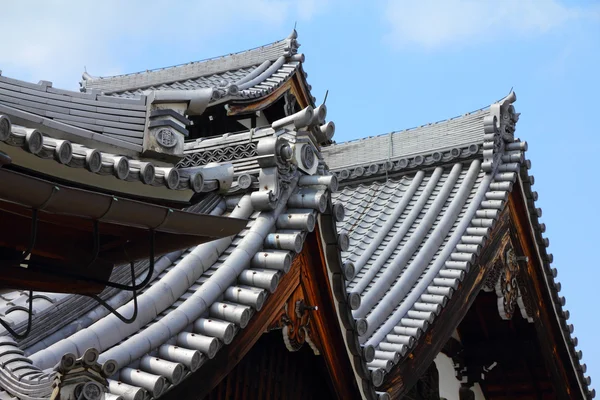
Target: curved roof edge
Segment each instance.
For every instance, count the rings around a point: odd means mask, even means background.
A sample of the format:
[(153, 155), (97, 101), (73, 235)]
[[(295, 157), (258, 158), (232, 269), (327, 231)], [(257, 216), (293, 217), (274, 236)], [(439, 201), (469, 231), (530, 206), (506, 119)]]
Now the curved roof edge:
[[(265, 45), (231, 54), (169, 67), (107, 77), (94, 77), (84, 71), (80, 84), (84, 92), (93, 88), (108, 93), (114, 93), (123, 92), (182, 81), (191, 80), (202, 77), (222, 74), (228, 71), (244, 70), (243, 75), (233, 82), (228, 81), (225, 77), (211, 82), (215, 87), (229, 87), (234, 84), (242, 88), (253, 86), (253, 81), (262, 73), (270, 70), (269, 76), (280, 68), (282, 63), (280, 60), (288, 60), (295, 55), (299, 46), (296, 40), (297, 34), (295, 30), (287, 38)], [(235, 86), (228, 92), (235, 92)], [(297, 61), (303, 61), (300, 56)]]
[[(350, 220), (337, 228), (341, 234), (350, 225), (357, 229), (352, 240), (364, 243), (357, 248), (359, 259), (349, 258), (349, 252), (342, 253), (342, 260), (352, 272), (347, 289), (337, 287), (338, 294), (335, 298), (341, 311), (350, 305), (357, 324), (348, 326), (341, 318), (340, 322), (347, 330), (347, 345), (350, 352), (357, 355), (353, 360), (356, 376), (370, 384), (362, 388), (367, 399), (386, 399), (389, 394), (380, 391), (386, 376), (406, 359), (426, 335), (422, 334), (435, 324), (436, 317), (446, 306), (450, 306), (453, 292), (469, 274), (469, 266), (474, 264), (510, 193), (521, 186), (527, 199), (529, 217), (553, 302), (551, 306), (561, 330), (573, 370), (583, 398), (592, 398), (596, 392), (589, 387), (591, 380), (585, 376), (586, 366), (580, 363), (583, 354), (576, 349), (577, 339), (570, 336), (574, 327), (566, 322), (570, 314), (562, 310), (566, 300), (558, 295), (561, 286), (555, 282), (556, 270), (551, 268), (552, 256), (545, 252), (549, 242), (541, 235), (545, 228), (538, 220), (542, 211), (533, 205), (538, 194), (530, 190), (534, 179), (527, 174), (531, 163), (523, 157), (528, 145), (514, 138), (515, 125), (519, 117), (512, 105), (516, 98), (513, 92), (484, 111), (477, 111), (480, 117), (473, 121), (468, 118), (471, 114), (437, 124), (444, 126), (447, 133), (454, 133), (448, 125), (454, 120), (478, 130), (479, 139), (470, 145), (433, 152), (412, 153), (410, 157), (405, 154), (382, 161), (379, 151), (371, 151), (372, 161), (367, 158), (361, 162), (350, 162), (332, 169), (345, 186), (346, 196), (356, 209)], [(389, 284), (389, 273), (380, 276), (385, 282), (377, 282), (377, 271), (359, 271), (374, 250), (380, 259), (386, 251), (369, 245), (365, 230), (360, 228), (360, 218), (364, 218), (379, 231), (385, 228), (375, 223), (372, 215), (361, 208), (369, 207), (375, 195), (389, 196), (393, 188), (371, 188), (367, 185), (385, 185), (390, 175), (404, 176), (408, 173), (417, 177), (424, 170), (435, 174), (431, 168), (444, 166), (447, 171), (454, 163), (453, 172), (446, 172), (449, 181), (457, 166), (472, 158), (480, 177), (470, 194), (462, 193), (469, 199), (463, 207), (461, 219), (449, 223), (456, 227), (445, 245), (430, 248), (432, 261), (414, 285), (402, 287), (402, 282), (412, 282), (407, 273), (392, 279), (395, 283)], [(436, 135), (430, 124), (415, 130), (419, 139), (430, 143), (428, 135)], [(431, 243), (420, 244), (419, 256), (408, 262), (411, 273), (422, 267), (416, 264)], [(339, 149), (339, 156), (348, 160), (356, 150), (351, 146), (333, 145)], [(397, 307), (388, 308), (389, 300), (405, 293)], [(381, 137), (357, 140), (349, 144), (366, 144)], [(404, 191), (411, 192), (409, 181), (401, 183)], [(361, 342), (360, 352), (351, 351), (356, 342)], [(331, 155), (324, 151), (325, 160), (329, 162)], [(463, 188), (454, 188), (457, 197)], [(531, 322), (532, 315), (523, 315)], [(338, 194), (334, 200), (343, 201)], [(385, 211), (386, 219), (393, 218)], [(414, 231), (408, 240), (418, 234)], [(465, 127), (453, 126), (460, 131)], [(521, 306), (521, 313), (528, 313)]]

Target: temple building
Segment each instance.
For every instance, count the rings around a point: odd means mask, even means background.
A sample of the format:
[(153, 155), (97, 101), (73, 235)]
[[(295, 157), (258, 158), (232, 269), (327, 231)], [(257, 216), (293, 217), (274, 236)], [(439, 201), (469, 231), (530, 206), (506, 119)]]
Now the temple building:
[(516, 93), (512, 92), (486, 107), (445, 121), (343, 143), (336, 142), (334, 122), (327, 121), (327, 107), (312, 96), (295, 30), (288, 38), (261, 47), (200, 62), (118, 76), (98, 77), (84, 72), (80, 92), (57, 89), (49, 82), (29, 83), (0, 75), (0, 394), (0, 399), (112, 400), (189, 399), (589, 399), (595, 397), (560, 290), (536, 200), (526, 142), (517, 137)]

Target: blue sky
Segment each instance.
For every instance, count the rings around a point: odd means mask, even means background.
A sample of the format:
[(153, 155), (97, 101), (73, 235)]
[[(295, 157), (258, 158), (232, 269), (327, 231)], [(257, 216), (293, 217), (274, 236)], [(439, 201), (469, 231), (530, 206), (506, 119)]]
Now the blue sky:
[(53, 81), (55, 87), (76, 89), (85, 65), (91, 75), (108, 75), (162, 67), (242, 50), (287, 37), (296, 21), (309, 82), (319, 102), (329, 89), (328, 118), (335, 121), (337, 142), (399, 130), (456, 116), (491, 104), (514, 88), (518, 98), (515, 109), (522, 113), (516, 135), (530, 144), (528, 153), (543, 215), (562, 290), (588, 369), (588, 374), (600, 380), (600, 345), (596, 339), (600, 329), (598, 287), (600, 272), (597, 249), (600, 245), (598, 201), (599, 192), (600, 123), (594, 119), (600, 115), (600, 3), (596, 1), (523, 0), (485, 1), (415, 1), (301, 0), (296, 2), (261, 0), (235, 0), (179, 2), (175, 5), (162, 2), (106, 0), (102, 4), (83, 1), (14, 2), (3, 6), (3, 23), (5, 35), (0, 56), (3, 75), (37, 82), (41, 79)]

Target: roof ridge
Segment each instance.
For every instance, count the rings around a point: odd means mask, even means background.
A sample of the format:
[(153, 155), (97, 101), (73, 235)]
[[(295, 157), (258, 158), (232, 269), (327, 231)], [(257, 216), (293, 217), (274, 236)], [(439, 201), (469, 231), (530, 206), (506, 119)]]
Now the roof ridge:
[(334, 143), (330, 146), (322, 148), (325, 149), (348, 144), (358, 142), (375, 138), (379, 138), (391, 135), (405, 132), (429, 126), (452, 121), (480, 112), (484, 111), (490, 108), (490, 105), (478, 109), (445, 119), (439, 120), (435, 122), (431, 122), (399, 130), (395, 130), (375, 135), (354, 139), (342, 142)]
[[(413, 130), (424, 127), (454, 120), (479, 112), (486, 110), (490, 108), (491, 104), (472, 111), (468, 112), (448, 118), (436, 121), (437, 122), (431, 122), (409, 128), (398, 130), (391, 131), (376, 135), (366, 137), (362, 138), (354, 139), (343, 142), (337, 143), (333, 143), (330, 147), (352, 143), (357, 142), (363, 140), (375, 138)], [(507, 96), (503, 96), (492, 104), (495, 104), (500, 102)], [(513, 88), (510, 88), (509, 94), (513, 92)]]
[(192, 61), (163, 67), (158, 67), (135, 72), (128, 73), (115, 75), (99, 76), (94, 76), (87, 74), (87, 70), (85, 73), (88, 78), (84, 78), (85, 81), (117, 78), (137, 75), (138, 74), (167, 70), (190, 65), (219, 59), (220, 58), (237, 55), (282, 43), (291, 37), (287, 37), (282, 39), (258, 46), (252, 48), (230, 53), (206, 58), (199, 60)]

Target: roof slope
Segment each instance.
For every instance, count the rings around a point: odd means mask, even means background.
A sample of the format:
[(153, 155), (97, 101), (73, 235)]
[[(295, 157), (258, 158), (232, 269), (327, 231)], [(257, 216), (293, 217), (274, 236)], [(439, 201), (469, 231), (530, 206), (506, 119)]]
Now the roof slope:
[[(221, 347), (232, 342), (237, 332), (245, 327), (256, 312), (260, 310), (267, 296), (275, 291), (281, 276), (290, 269), (294, 255), (301, 251), (306, 234), (314, 229), (317, 215), (330, 209), (329, 193), (337, 187), (336, 178), (327, 172), (316, 154), (317, 149), (305, 133), (297, 133), (295, 125), (309, 130), (318, 129), (319, 119), (313, 120), (311, 107), (286, 118), (287, 124), (274, 123), (278, 128), (263, 128), (256, 132), (231, 135), (221, 146), (222, 162), (227, 164), (233, 161), (236, 181), (224, 196), (212, 195), (194, 207), (194, 211), (248, 219), (248, 225), (240, 234), (169, 254), (156, 260), (154, 280), (138, 297), (138, 316), (133, 323), (127, 324), (101, 307), (93, 307), (83, 298), (72, 296), (45, 296), (37, 293), (33, 301), (34, 309), (41, 314), (34, 331), (35, 339), (22, 341), (17, 352), (13, 341), (5, 354), (0, 344), (0, 385), (11, 395), (26, 398), (41, 385), (40, 398), (44, 398), (56, 374), (45, 370), (59, 363), (65, 354), (83, 355), (89, 347), (99, 350), (99, 363), (116, 366), (116, 372), (109, 381), (109, 392), (129, 398), (157, 398), (213, 357)], [(250, 170), (230, 159), (230, 147), (245, 141), (250, 143), (258, 157)], [(22, 298), (21, 293), (4, 293), (0, 308), (14, 324), (23, 324), (24, 311), (13, 309)], [(122, 315), (129, 317), (135, 310), (129, 294), (122, 292), (104, 292), (105, 300)], [(198, 143), (192, 151), (201, 159), (207, 158), (201, 153), (214, 151), (214, 143), (207, 139), (206, 147)], [(115, 280), (127, 279), (126, 275), (112, 275)], [(248, 156), (241, 152), (237, 157), (243, 159)], [(144, 273), (136, 279), (144, 280)], [(197, 159), (196, 166), (204, 164)]]
[[(524, 159), (525, 143), (514, 140), (513, 132), (518, 116), (511, 104), (517, 97), (512, 94), (489, 108), (449, 120), (401, 132), (333, 145), (322, 150), (326, 162), (338, 177), (342, 186), (333, 196), (334, 201), (344, 205), (347, 213), (344, 222), (338, 225), (338, 232), (348, 234), (351, 243), (341, 256), (352, 272), (346, 289), (354, 303), (352, 314), (357, 321), (358, 340), (364, 348), (374, 346), (375, 356), (362, 359), (371, 374), (371, 382), (376, 387), (381, 384), (386, 373), (407, 357), (451, 298), (475, 262), (519, 175), (531, 200), (530, 208), (532, 223), (536, 230), (543, 260), (549, 264), (552, 257), (545, 254), (547, 239), (542, 238), (538, 220), (541, 210), (535, 208), (527, 172), (529, 162)], [(559, 297), (555, 293), (558, 320), (565, 325), (565, 339), (575, 366), (579, 366), (580, 354), (575, 349), (567, 328)], [(577, 368), (583, 396), (593, 395), (588, 390), (589, 378), (583, 376), (585, 365)], [(550, 287), (554, 292), (558, 289), (549, 266), (546, 271)]]
[[(228, 99), (249, 99), (261, 97), (270, 93), (293, 76), (296, 71), (300, 70), (304, 57), (296, 52), (300, 44), (296, 41), (297, 35), (295, 30), (287, 38), (264, 46), (220, 57), (164, 68), (108, 77), (94, 77), (84, 72), (81, 83), (82, 91), (98, 90), (115, 97), (132, 98), (143, 95), (146, 90), (180, 90), (213, 89), (212, 101), (222, 102)], [(301, 79), (305, 78), (303, 71)]]
[(146, 96), (134, 99), (116, 99), (102, 95), (97, 92), (82, 93), (53, 88), (51, 82), (45, 81), (34, 84), (15, 79), (0, 76), (0, 111), (12, 117), (45, 125), (50, 128), (88, 139), (131, 150), (140, 151), (147, 117)]

